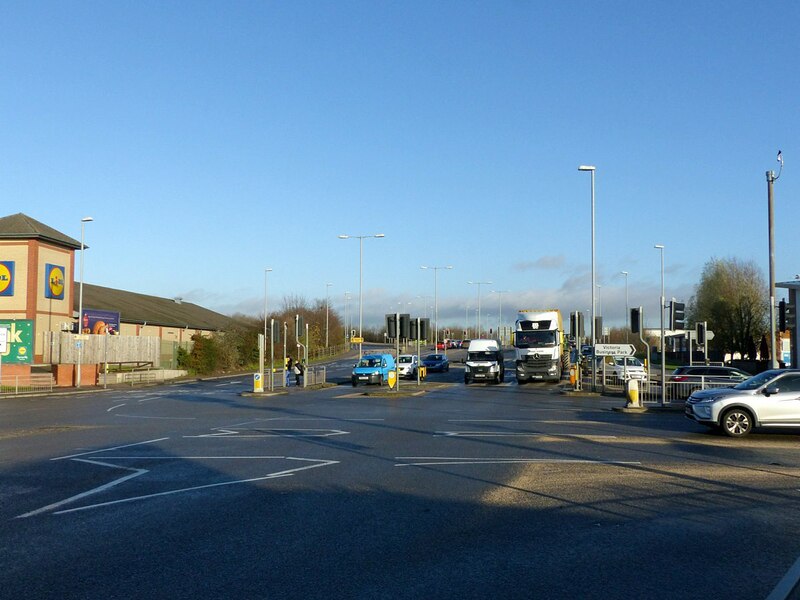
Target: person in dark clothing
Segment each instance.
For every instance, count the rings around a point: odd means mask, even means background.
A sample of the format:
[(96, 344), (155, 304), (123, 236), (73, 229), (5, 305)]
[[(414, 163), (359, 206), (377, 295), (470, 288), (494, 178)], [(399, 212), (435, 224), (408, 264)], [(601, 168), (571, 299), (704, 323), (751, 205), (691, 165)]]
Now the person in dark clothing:
[(300, 379), (303, 373), (302, 363), (299, 361), (294, 364), (293, 371), (295, 376), (295, 380), (296, 386), (300, 386)]
[(290, 378), (293, 371), (293, 359), (290, 357), (288, 357), (285, 367), (286, 381), (286, 387), (290, 387)]

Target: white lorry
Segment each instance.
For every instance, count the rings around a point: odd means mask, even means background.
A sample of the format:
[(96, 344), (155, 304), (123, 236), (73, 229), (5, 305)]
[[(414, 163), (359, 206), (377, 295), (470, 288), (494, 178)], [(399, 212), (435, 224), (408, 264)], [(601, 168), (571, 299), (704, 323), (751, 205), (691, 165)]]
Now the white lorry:
[(519, 310), (514, 335), (516, 373), (517, 383), (524, 383), (532, 380), (544, 380), (558, 382), (569, 369), (569, 349), (566, 336), (563, 329), (561, 314), (558, 309), (549, 309), (545, 310)]

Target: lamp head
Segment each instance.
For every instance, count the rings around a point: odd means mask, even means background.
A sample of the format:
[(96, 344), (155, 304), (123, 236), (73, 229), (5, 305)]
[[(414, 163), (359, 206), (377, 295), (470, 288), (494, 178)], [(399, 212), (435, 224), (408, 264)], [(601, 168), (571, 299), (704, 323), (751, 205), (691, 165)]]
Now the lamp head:
[(92, 222), (94, 219), (92, 217), (88, 216), (81, 219), (81, 222)]
[(385, 237), (385, 234), (381, 233), (379, 234), (375, 234), (374, 237), (377, 238), (381, 238)]
[(596, 167), (593, 165), (580, 165), (578, 168), (579, 171), (595, 171)]
[(350, 236), (345, 234), (342, 234), (337, 237), (340, 239), (349, 239)]

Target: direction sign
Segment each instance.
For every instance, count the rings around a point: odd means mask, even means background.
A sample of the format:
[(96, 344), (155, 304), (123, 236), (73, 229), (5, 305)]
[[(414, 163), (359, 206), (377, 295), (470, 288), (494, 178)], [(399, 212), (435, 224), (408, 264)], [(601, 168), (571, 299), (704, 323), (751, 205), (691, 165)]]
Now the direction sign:
[(352, 337), (350, 341), (352, 342), (350, 343), (363, 343), (364, 339), (363, 337)]
[(631, 344), (595, 344), (595, 356), (633, 356), (635, 353), (635, 347)]

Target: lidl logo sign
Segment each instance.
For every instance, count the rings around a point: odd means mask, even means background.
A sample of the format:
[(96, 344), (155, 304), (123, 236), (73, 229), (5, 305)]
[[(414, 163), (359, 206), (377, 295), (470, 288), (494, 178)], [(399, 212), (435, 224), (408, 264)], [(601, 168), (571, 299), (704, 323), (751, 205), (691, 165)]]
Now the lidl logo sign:
[(0, 261), (0, 296), (14, 296), (14, 261)]
[(6, 350), (2, 354), (2, 364), (32, 364), (33, 360), (33, 320), (0, 320), (0, 327), (7, 329), (6, 340)]
[(45, 297), (52, 299), (64, 299), (65, 280), (64, 267), (51, 264), (45, 264), (45, 271), (46, 278), (45, 287)]

